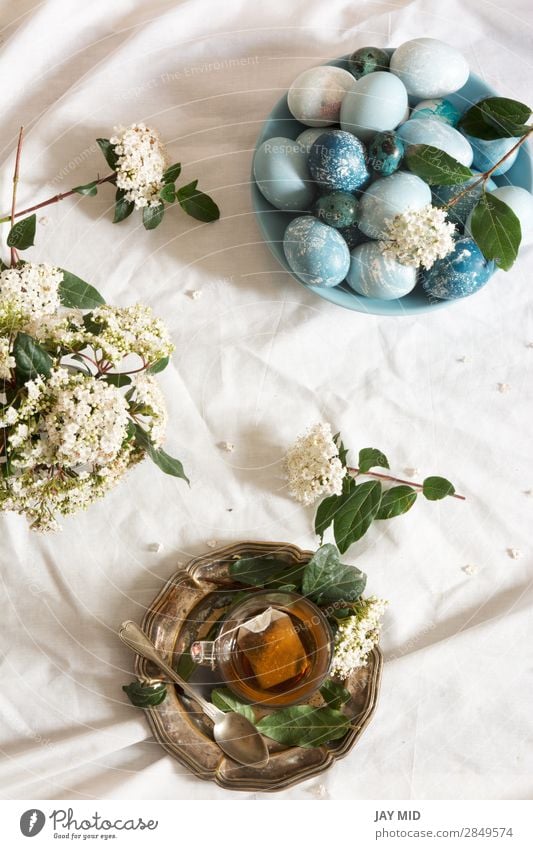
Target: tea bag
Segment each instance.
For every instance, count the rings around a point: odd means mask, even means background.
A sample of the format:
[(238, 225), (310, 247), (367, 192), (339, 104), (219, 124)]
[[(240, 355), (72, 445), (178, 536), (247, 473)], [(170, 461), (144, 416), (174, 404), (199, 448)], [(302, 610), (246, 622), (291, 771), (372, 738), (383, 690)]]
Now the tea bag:
[(308, 667), (308, 661), (304, 647), (289, 615), (280, 610), (269, 608), (241, 625), (237, 637), (237, 642), (250, 664), (256, 680), (262, 689), (267, 690), (302, 675)]

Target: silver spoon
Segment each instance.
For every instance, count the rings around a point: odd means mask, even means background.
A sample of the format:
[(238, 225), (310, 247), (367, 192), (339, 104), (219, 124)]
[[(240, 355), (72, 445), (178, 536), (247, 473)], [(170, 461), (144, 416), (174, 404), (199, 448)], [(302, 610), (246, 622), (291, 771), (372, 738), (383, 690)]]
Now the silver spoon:
[(232, 712), (225, 713), (203, 698), (167, 664), (162, 656), (148, 637), (136, 623), (130, 620), (121, 624), (118, 634), (121, 640), (138, 654), (156, 664), (173, 681), (181, 687), (184, 692), (198, 703), (202, 710), (214, 723), (213, 736), (220, 748), (232, 759), (238, 763), (259, 768), (268, 764), (269, 754), (264, 739), (250, 721), (240, 714)]

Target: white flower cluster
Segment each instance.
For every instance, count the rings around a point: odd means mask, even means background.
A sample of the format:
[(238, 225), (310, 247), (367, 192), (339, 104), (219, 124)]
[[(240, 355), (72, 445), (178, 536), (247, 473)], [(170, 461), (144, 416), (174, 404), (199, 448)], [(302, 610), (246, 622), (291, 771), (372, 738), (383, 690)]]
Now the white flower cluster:
[(149, 128), (143, 123), (138, 123), (126, 128), (120, 127), (115, 127), (115, 135), (109, 140), (118, 158), (116, 169), (116, 184), (119, 189), (123, 189), (127, 200), (134, 202), (136, 209), (160, 204), (159, 192), (163, 185), (163, 176), (166, 166), (165, 150), (157, 131)]
[(18, 267), (4, 269), (0, 274), (0, 333), (9, 333), (23, 328), (32, 321), (54, 314), (60, 305), (59, 287), (63, 279), (63, 272), (58, 268), (44, 264), (26, 263)]
[(335, 647), (331, 673), (342, 679), (346, 679), (354, 670), (367, 664), (367, 658), (369, 653), (378, 642), (382, 624), (381, 620), (388, 602), (373, 596), (359, 600), (354, 614), (341, 622), (335, 637)]
[(384, 240), (380, 244), (382, 250), (385, 255), (404, 265), (430, 269), (437, 259), (445, 257), (453, 251), (455, 243), (453, 238), (456, 231), (455, 225), (448, 221), (446, 211), (429, 204), (419, 209), (409, 209), (397, 215), (386, 222), (388, 229)]
[(289, 493), (292, 497), (306, 505), (310, 505), (318, 498), (323, 495), (341, 494), (343, 480), (346, 474), (346, 469), (341, 462), (338, 449), (333, 439), (330, 425), (326, 423), (318, 423), (309, 429), (306, 434), (298, 438), (295, 444), (287, 453), (285, 459)]

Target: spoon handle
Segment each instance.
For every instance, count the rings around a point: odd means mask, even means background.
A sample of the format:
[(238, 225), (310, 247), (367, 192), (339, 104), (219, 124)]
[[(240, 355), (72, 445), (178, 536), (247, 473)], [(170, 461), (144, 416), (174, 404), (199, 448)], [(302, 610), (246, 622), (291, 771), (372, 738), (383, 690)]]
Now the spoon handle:
[(165, 660), (149, 638), (135, 622), (129, 620), (122, 623), (118, 633), (121, 640), (134, 651), (146, 659), (151, 661), (166, 673), (168, 677), (181, 687), (184, 692), (198, 703), (204, 713), (214, 721), (218, 718), (219, 714), (224, 715), (221, 711), (198, 694), (194, 688), (177, 674), (174, 670)]

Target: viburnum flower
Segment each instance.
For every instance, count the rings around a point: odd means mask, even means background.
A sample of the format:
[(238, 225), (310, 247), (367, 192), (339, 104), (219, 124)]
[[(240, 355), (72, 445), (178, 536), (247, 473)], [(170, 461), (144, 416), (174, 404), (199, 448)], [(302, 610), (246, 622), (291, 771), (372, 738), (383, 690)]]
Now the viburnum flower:
[(386, 221), (387, 232), (380, 244), (381, 249), (384, 254), (402, 264), (416, 267), (431, 268), (437, 259), (446, 257), (454, 248), (456, 228), (447, 218), (445, 210), (429, 204), (419, 209), (409, 209)]
[(159, 192), (164, 185), (163, 176), (167, 163), (165, 150), (157, 131), (148, 127), (143, 123), (137, 123), (125, 128), (115, 126), (115, 135), (109, 139), (118, 158), (115, 168), (117, 188), (124, 190), (126, 200), (133, 202), (136, 208), (160, 205)]
[(339, 451), (332, 434), (330, 425), (326, 423), (318, 423), (309, 429), (306, 434), (298, 438), (296, 442), (288, 451), (285, 458), (289, 494), (296, 500), (306, 505), (312, 504), (315, 500), (323, 495), (341, 494), (343, 481), (346, 474), (346, 470), (339, 457)]
[(332, 674), (342, 679), (346, 679), (354, 670), (367, 664), (368, 655), (379, 639), (382, 624), (381, 620), (388, 602), (375, 596), (358, 599), (353, 615), (341, 621), (335, 636), (334, 656), (331, 670)]
[(59, 287), (63, 279), (63, 271), (53, 266), (28, 262), (16, 267), (7, 268), (0, 272), (0, 332), (12, 332), (25, 327), (29, 322), (46, 316), (53, 315), (60, 306)]

